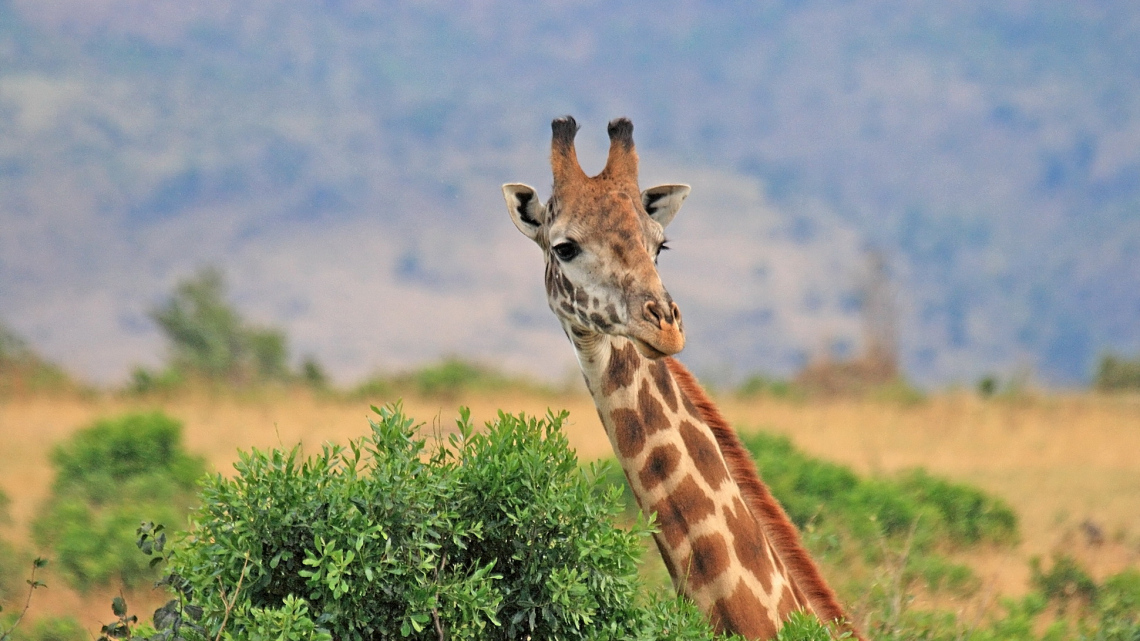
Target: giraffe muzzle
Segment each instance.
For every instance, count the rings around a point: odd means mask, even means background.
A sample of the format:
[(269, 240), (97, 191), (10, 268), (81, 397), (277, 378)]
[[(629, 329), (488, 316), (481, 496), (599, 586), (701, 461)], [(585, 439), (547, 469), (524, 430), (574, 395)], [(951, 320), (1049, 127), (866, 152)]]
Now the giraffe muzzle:
[(679, 307), (667, 297), (664, 305), (654, 300), (645, 301), (642, 310), (644, 324), (639, 324), (630, 337), (643, 356), (654, 359), (675, 354), (683, 349), (685, 340)]

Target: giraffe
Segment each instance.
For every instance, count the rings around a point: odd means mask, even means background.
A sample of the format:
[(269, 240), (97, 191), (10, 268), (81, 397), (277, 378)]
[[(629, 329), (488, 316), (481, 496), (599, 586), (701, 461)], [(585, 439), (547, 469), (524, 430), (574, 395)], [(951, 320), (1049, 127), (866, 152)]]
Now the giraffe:
[(578, 124), (569, 116), (553, 120), (551, 162), (554, 181), (551, 198), (543, 205), (534, 188), (514, 182), (502, 187), (514, 226), (540, 246), (545, 260), (545, 286), (549, 304), (572, 344), (605, 431), (643, 512), (656, 514), (658, 529), (654, 537), (676, 589), (694, 601), (718, 631), (735, 632), (751, 639), (771, 639), (793, 610), (811, 611), (823, 620), (847, 623), (837, 599), (800, 543), (796, 529), (757, 474), (754, 463), (736, 435), (692, 375), (672, 355), (682, 350), (685, 340), (680, 310), (664, 287), (656, 269), (657, 257), (666, 246), (663, 230), (675, 216), (691, 189), (686, 185), (663, 185), (640, 191), (632, 121), (622, 117), (608, 123), (610, 146), (602, 173), (589, 178), (579, 166), (574, 145)]

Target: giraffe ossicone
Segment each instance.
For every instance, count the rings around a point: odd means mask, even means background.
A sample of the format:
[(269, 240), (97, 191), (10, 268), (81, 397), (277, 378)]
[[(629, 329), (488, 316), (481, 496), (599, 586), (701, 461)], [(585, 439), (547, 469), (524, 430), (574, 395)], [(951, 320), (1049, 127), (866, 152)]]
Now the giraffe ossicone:
[(691, 374), (671, 356), (684, 348), (685, 338), (680, 309), (666, 290), (656, 269), (657, 256), (666, 248), (664, 232), (691, 190), (688, 185), (662, 185), (641, 191), (638, 184), (638, 161), (631, 122), (623, 117), (609, 122), (610, 147), (605, 167), (597, 176), (587, 176), (578, 163), (574, 143), (579, 125), (568, 115), (552, 122), (551, 165), (554, 179), (551, 197), (543, 204), (534, 188), (516, 182), (502, 186), (509, 213), (517, 228), (541, 247), (545, 261), (545, 286), (549, 304), (572, 343), (609, 440), (642, 510), (656, 515), (659, 530), (654, 537), (677, 590), (691, 598), (720, 630), (738, 633), (750, 639), (771, 639), (792, 611), (804, 610), (846, 626), (843, 610), (802, 545), (794, 526), (759, 478), (750, 456)]

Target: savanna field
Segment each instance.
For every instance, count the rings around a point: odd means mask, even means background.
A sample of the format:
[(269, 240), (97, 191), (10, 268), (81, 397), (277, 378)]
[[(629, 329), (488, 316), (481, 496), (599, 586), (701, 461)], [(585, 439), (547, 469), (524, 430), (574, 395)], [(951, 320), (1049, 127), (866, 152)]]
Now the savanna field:
[[(1050, 623), (1077, 616), (1084, 578), (1096, 584), (1140, 567), (1140, 407), (1136, 394), (1020, 393), (986, 397), (965, 389), (904, 398), (808, 398), (723, 392), (715, 396), (723, 412), (750, 445), (757, 434), (786, 437), (797, 458), (839, 465), (865, 482), (902, 478), (918, 467), (932, 477), (976, 489), (1008, 506), (1016, 516), (1015, 531), (963, 543), (934, 538), (922, 544), (922, 515), (891, 536), (884, 525), (863, 542), (882, 553), (859, 553), (831, 529), (823, 503), (801, 526), (824, 571), (861, 624), (886, 618), (898, 628), (908, 612), (952, 612), (960, 629), (983, 629), (991, 618), (1009, 616), (1002, 603), (1041, 590), (1060, 554), (1074, 562), (1080, 575), (1056, 588), (1063, 598), (1029, 623), (1030, 634), (1047, 634)], [(1, 568), (25, 578), (34, 555), (54, 556), (33, 537), (33, 524), (51, 494), (55, 469), (50, 462), (53, 449), (98, 419), (157, 410), (181, 423), (185, 451), (203, 458), (207, 469), (231, 476), (240, 450), (292, 447), (299, 443), (304, 454), (316, 454), (325, 442), (344, 444), (369, 432), (370, 407), (402, 399), (405, 413), (423, 424), (419, 432), (429, 439), (454, 433), (458, 407), (468, 406), (475, 426), (495, 419), (497, 411), (542, 416), (550, 409), (570, 411), (562, 430), (581, 463), (612, 457), (590, 398), (582, 391), (555, 392), (523, 385), (502, 384), (435, 390), (407, 386), (339, 393), (302, 386), (271, 385), (239, 393), (210, 390), (133, 393), (52, 392), (14, 394), (0, 400), (0, 488), (9, 500), (2, 532), (12, 558)], [(37, 577), (48, 585), (34, 593), (23, 629), (34, 630), (31, 621), (70, 616), (92, 634), (113, 618), (110, 601), (122, 592), (141, 619), (167, 599), (164, 593), (141, 586), (123, 590), (117, 581), (73, 588), (51, 561)], [(641, 571), (650, 584), (669, 583), (650, 551)], [(22, 608), (25, 591), (8, 588), (3, 604), (7, 615)], [(920, 546), (939, 569), (931, 579), (930, 564), (903, 571)], [(762, 457), (760, 473), (770, 480)], [(997, 635), (987, 638), (1034, 638)]]

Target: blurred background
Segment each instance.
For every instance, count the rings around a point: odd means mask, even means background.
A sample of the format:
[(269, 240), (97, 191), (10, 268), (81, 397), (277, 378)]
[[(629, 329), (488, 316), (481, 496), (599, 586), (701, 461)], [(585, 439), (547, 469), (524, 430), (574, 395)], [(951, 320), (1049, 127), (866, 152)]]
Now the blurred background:
[(736, 384), (757, 371), (784, 378), (816, 362), (857, 358), (881, 335), (907, 377), (923, 386), (971, 385), (988, 376), (1026, 376), (1052, 387), (1084, 386), (1105, 354), (1136, 355), (1140, 347), (1140, 13), (1131, 2), (834, 1), (729, 3), (244, 1), (0, 0), (0, 321), (46, 358), (93, 383), (121, 385), (137, 367), (158, 367), (168, 356), (155, 314), (179, 284), (210, 266), (224, 275), (228, 298), (251, 322), (283, 330), (291, 368), (308, 357), (339, 383), (457, 355), (549, 381), (564, 378), (576, 365), (543, 296), (540, 255), (509, 223), (498, 186), (526, 181), (549, 195), (549, 121), (567, 112), (583, 123), (578, 142), (584, 168), (595, 173), (604, 163), (606, 120), (631, 116), (642, 161), (642, 185), (685, 181), (694, 192), (669, 232), (673, 249), (660, 262), (664, 280), (686, 314), (689, 343), (682, 359), (708, 380)]
[[(707, 385), (868, 638), (970, 640), (1140, 639), (1140, 158), (1140, 8), (1124, 0), (1031, 3), (1017, 0), (661, 2), (387, 2), (344, 0), (0, 0), (0, 607), (0, 637), (20, 641), (81, 641), (110, 619), (109, 601), (122, 593), (144, 615), (165, 600), (134, 541), (140, 520), (185, 528), (203, 470), (231, 475), (238, 450), (298, 446), (298, 456), (368, 433), (367, 407), (397, 401), (432, 434), (448, 434), (457, 405), (469, 406), (476, 426), (504, 412), (570, 410), (562, 431), (582, 463), (613, 455), (568, 343), (546, 305), (540, 251), (510, 224), (499, 186), (525, 182), (549, 196), (550, 121), (567, 113), (578, 118), (578, 154), (590, 174), (605, 164), (607, 120), (630, 116), (641, 159), (641, 186), (688, 182), (693, 192), (670, 229), (659, 271), (685, 316), (688, 342), (681, 358)], [(641, 570), (650, 585), (669, 590), (667, 573), (651, 551)], [(625, 487), (619, 468), (602, 481)]]

